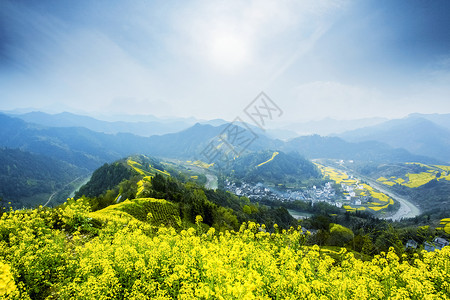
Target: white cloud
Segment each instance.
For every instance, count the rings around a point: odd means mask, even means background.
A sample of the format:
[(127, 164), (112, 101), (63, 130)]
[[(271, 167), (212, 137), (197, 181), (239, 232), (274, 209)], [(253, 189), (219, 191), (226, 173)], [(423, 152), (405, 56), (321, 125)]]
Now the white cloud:
[(340, 83), (331, 81), (317, 81), (299, 85), (293, 89), (293, 95), (295, 100), (291, 101), (292, 108), (287, 110), (288, 112), (298, 112), (294, 114), (285, 117), (295, 119), (300, 115), (308, 120), (315, 119), (321, 119), (325, 116), (329, 116), (338, 119), (355, 119), (367, 117), (379, 116), (382, 111), (386, 109), (383, 104), (383, 96), (379, 91)]
[[(276, 1), (262, 0), (240, 1), (194, 1), (158, 4), (147, 2), (127, 1), (109, 5), (102, 10), (103, 4), (87, 5), (86, 16), (90, 7), (93, 19), (85, 20), (84, 10), (79, 22), (69, 21), (56, 15), (33, 11), (32, 6), (20, 9), (11, 3), (11, 18), (17, 18), (16, 27), (25, 30), (17, 35), (24, 43), (12, 46), (17, 58), (25, 68), (14, 73), (0, 70), (0, 88), (3, 93), (2, 108), (13, 105), (42, 107), (57, 103), (77, 109), (105, 112), (128, 111), (132, 113), (150, 110), (155, 114), (234, 119), (262, 89), (285, 111), (283, 118), (293, 120), (321, 119), (328, 116), (344, 119), (378, 116), (397, 116), (410, 111), (448, 111), (449, 79), (448, 56), (442, 56), (428, 71), (417, 70), (413, 77), (392, 65), (392, 74), (373, 79), (382, 69), (367, 75), (370, 67), (376, 68), (376, 63), (365, 59), (368, 54), (352, 60), (361, 51), (357, 46), (344, 53), (341, 37), (352, 31), (340, 30), (338, 19), (355, 2), (343, 1)], [(417, 85), (420, 76), (427, 79)], [(28, 30), (37, 36), (31, 39)], [(323, 49), (324, 44), (332, 49)]]

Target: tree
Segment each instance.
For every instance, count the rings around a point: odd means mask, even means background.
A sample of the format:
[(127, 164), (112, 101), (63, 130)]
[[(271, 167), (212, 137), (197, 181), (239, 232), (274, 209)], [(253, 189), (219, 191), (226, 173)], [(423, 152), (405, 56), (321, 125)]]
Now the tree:
[(329, 244), (333, 246), (343, 246), (354, 238), (354, 234), (353, 233), (350, 229), (338, 224), (330, 224), (330, 235), (328, 241)]

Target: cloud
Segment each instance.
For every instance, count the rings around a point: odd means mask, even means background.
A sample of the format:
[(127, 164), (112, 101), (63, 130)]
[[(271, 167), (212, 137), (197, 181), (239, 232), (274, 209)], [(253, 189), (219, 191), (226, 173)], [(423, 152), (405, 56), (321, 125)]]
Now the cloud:
[[(81, 110), (106, 113), (120, 110), (134, 112), (137, 106), (145, 111), (158, 108), (158, 114), (234, 119), (260, 91), (264, 91), (286, 111), (285, 118), (296, 119), (322, 118), (328, 116), (346, 118), (379, 115), (400, 115), (411, 108), (425, 110), (449, 110), (446, 95), (449, 85), (448, 52), (433, 44), (430, 56), (424, 55), (428, 45), (421, 43), (420, 57), (428, 57), (425, 63), (416, 61), (398, 41), (411, 40), (418, 36), (419, 20), (407, 20), (396, 27), (396, 20), (389, 19), (393, 12), (381, 9), (372, 0), (364, 3), (349, 1), (276, 1), (262, 0), (240, 1), (217, 1), (195, 0), (183, 2), (163, 2), (139, 1), (101, 2), (82, 1), (71, 4), (43, 0), (25, 5), (18, 1), (1, 1), (0, 18), (0, 88), (2, 96), (0, 109), (13, 106), (47, 107), (53, 105)], [(429, 31), (432, 18), (427, 15), (425, 25)], [(434, 42), (443, 36), (442, 31), (433, 38)], [(445, 25), (442, 15), (438, 24)], [(426, 103), (421, 99), (434, 97)], [(410, 34), (406, 40), (400, 35)], [(389, 26), (382, 24), (387, 18)]]
[[(317, 119), (321, 119), (325, 116), (329, 116), (338, 119), (354, 119), (377, 116), (386, 107), (383, 107), (387, 101), (383, 101), (383, 95), (377, 90), (348, 85), (337, 82), (329, 81), (316, 81), (303, 84), (296, 87), (293, 91), (295, 100), (290, 103), (294, 106), (286, 111), (295, 111), (304, 116)], [(291, 115), (291, 118), (296, 117)]]

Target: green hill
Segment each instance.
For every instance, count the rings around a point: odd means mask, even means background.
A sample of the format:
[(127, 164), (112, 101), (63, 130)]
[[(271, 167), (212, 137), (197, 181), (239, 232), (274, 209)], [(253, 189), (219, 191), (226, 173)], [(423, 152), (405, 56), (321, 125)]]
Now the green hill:
[(281, 184), (300, 185), (311, 179), (316, 179), (320, 178), (320, 172), (313, 163), (296, 153), (291, 153), (287, 154), (279, 151), (261, 151), (243, 155), (234, 159), (225, 170), (226, 174), (240, 180), (253, 183), (262, 182), (269, 184), (276, 185)]
[(75, 179), (86, 175), (87, 171), (65, 162), (41, 155), (34, 154), (16, 149), (0, 149), (0, 196), (4, 202), (2, 205), (6, 206), (9, 201), (12, 206), (17, 208), (22, 207), (34, 207), (45, 204), (53, 193), (67, 188), (66, 192), (62, 191), (61, 195), (54, 199), (50, 204), (61, 203), (65, 201), (69, 195), (71, 186), (66, 186)]
[[(186, 175), (175, 169), (168, 163), (143, 155), (135, 155), (103, 166), (95, 171), (90, 180), (76, 193), (75, 198), (83, 197), (95, 213), (104, 209), (109, 214), (114, 211), (113, 215), (118, 216), (117, 210), (121, 211), (120, 215), (124, 215), (123, 211), (143, 222), (151, 211), (147, 211), (150, 202), (141, 199), (164, 199), (176, 207), (176, 217), (186, 226), (195, 223), (196, 215), (201, 215), (207, 225), (220, 229), (237, 229), (239, 222), (252, 220), (271, 225), (277, 223), (283, 227), (288, 227), (297, 223), (285, 208), (270, 208), (251, 204), (247, 198), (237, 196), (218, 190), (210, 190), (197, 183), (196, 179)], [(128, 207), (137, 213), (140, 209), (143, 215), (137, 215), (129, 212)], [(160, 222), (156, 211), (154, 216), (156, 222)], [(252, 208), (249, 213), (243, 208), (247, 206)], [(169, 224), (178, 224), (178, 221), (171, 220)]]
[(144, 198), (139, 198), (141, 199), (126, 200), (120, 203), (109, 206), (101, 210), (96, 211), (90, 214), (91, 217), (100, 221), (115, 221), (125, 223), (127, 223), (133, 219), (136, 219), (143, 222), (148, 222), (151, 224), (158, 226), (171, 226), (175, 228), (181, 228), (181, 221), (177, 205), (171, 202), (162, 199)]

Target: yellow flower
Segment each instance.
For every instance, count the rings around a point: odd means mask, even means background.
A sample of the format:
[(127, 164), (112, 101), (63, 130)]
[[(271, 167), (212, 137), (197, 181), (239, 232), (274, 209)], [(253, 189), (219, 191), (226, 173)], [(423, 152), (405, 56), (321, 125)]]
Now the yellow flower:
[(202, 216), (201, 215), (197, 215), (195, 219), (196, 224), (198, 224), (202, 222), (203, 220)]

